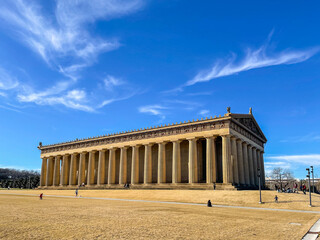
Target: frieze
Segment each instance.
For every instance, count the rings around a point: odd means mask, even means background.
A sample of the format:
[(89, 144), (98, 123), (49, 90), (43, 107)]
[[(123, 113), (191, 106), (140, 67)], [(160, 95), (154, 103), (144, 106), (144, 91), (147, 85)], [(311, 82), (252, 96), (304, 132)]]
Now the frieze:
[(89, 139), (82, 143), (76, 142), (65, 143), (61, 146), (51, 145), (53, 146), (42, 146), (41, 149), (42, 153), (46, 153), (87, 147), (116, 143), (132, 141), (143, 139), (147, 139), (154, 138), (162, 136), (169, 136), (186, 133), (199, 132), (207, 130), (220, 129), (229, 127), (233, 129), (255, 142), (261, 146), (263, 146), (262, 141), (255, 137), (246, 130), (238, 125), (226, 119), (222, 121), (208, 122), (192, 123), (187, 126), (173, 126), (169, 128), (165, 129), (151, 129), (146, 131), (148, 132), (126, 133), (129, 135), (107, 136), (100, 139)]

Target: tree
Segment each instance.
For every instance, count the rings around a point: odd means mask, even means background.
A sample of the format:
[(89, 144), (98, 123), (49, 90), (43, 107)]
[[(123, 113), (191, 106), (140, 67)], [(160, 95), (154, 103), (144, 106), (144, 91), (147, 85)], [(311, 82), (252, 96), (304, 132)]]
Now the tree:
[(277, 167), (272, 170), (271, 176), (279, 185), (280, 189), (287, 186), (291, 181), (294, 181), (294, 177), (292, 172), (288, 169), (284, 169), (280, 167)]

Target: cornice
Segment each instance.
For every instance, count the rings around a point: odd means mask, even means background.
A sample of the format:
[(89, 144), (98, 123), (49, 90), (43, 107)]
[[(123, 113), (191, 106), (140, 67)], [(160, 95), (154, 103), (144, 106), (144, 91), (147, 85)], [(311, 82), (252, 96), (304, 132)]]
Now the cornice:
[(102, 136), (82, 140), (78, 140), (50, 145), (42, 146), (38, 146), (42, 153), (46, 153), (86, 147), (96, 146), (109, 144), (122, 142), (126, 142), (145, 139), (182, 134), (188, 133), (205, 131), (225, 128), (229, 127), (230, 117), (220, 117), (218, 118), (212, 118), (203, 120), (199, 120), (186, 123), (167, 125), (160, 127), (148, 129), (122, 133)]

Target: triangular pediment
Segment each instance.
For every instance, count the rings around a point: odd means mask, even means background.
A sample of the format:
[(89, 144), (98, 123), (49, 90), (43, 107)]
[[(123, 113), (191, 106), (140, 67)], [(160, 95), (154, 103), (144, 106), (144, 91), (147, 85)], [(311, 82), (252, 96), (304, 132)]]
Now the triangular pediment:
[(259, 126), (254, 118), (252, 114), (231, 114), (232, 118), (250, 130), (265, 141), (266, 142), (267, 140)]

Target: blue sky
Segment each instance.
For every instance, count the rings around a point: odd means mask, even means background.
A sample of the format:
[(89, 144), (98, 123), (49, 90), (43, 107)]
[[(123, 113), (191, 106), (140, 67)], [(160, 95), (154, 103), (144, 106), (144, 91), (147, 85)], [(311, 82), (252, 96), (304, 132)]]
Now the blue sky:
[(319, 67), (320, 61), (319, 2), (283, 1), (219, 1), (205, 0), (201, 1), (185, 0), (108, 0), (74, 1), (68, 0), (40, 1), (4, 0), (0, 5), (0, 167), (13, 167), (27, 169), (39, 169), (41, 163), (37, 146), (39, 141), (48, 144), (150, 126), (224, 114), (227, 106), (231, 106), (231, 113), (247, 113), (252, 106), (254, 115), (268, 139), (265, 149), (265, 163), (268, 170), (278, 166), (291, 169), (298, 178), (305, 177), (305, 167), (314, 165), (316, 175), (320, 177), (320, 121)]

